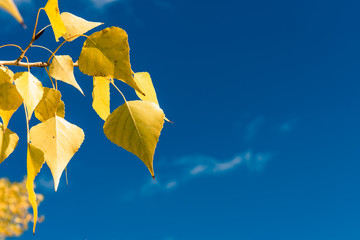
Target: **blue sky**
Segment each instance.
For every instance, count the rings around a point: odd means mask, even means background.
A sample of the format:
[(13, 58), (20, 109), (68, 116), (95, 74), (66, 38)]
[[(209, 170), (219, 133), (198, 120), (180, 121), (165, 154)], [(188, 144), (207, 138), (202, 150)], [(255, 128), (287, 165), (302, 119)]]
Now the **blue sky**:
[[(360, 239), (359, 176), (360, 96), (360, 22), (358, 1), (279, 1), (211, 1), (139, 0), (75, 1), (59, 0), (60, 11), (68, 11), (88, 20), (105, 22), (104, 27), (118, 26), (128, 31), (133, 71), (150, 71), (162, 109), (175, 124), (166, 123), (156, 151), (154, 164), (157, 181), (153, 180), (144, 165), (134, 156), (108, 141), (102, 132), (102, 121), (91, 108), (92, 79), (76, 70), (76, 79), (86, 94), (85, 98), (74, 88), (65, 84), (59, 85), (66, 105), (66, 119), (84, 129), (86, 138), (81, 148), (68, 165), (69, 187), (63, 175), (58, 192), (54, 193), (49, 169), (45, 166), (37, 179), (37, 191), (46, 196), (38, 211), (45, 216), (45, 221), (38, 225), (35, 238), (29, 230), (20, 239), (75, 239), (128, 239), (185, 240), (200, 239), (235, 239), (252, 240), (275, 239), (313, 240), (322, 239)], [(29, 29), (24, 30), (4, 12), (0, 12), (0, 21), (8, 23), (1, 26), (1, 44), (16, 43), (24, 47), (30, 39), (37, 9), (45, 5), (45, 0), (19, 0), (19, 8)], [(19, 134), (21, 141), (12, 156), (0, 165), (0, 176), (19, 182), (26, 173), (26, 130), (23, 111), (18, 110), (8, 127)], [(70, 54), (76, 60), (79, 55), (83, 39), (65, 45), (60, 54)], [(38, 42), (54, 50), (57, 46), (51, 31), (46, 31)], [(15, 48), (0, 49), (0, 60), (14, 60), (19, 54)], [(33, 61), (47, 59), (48, 54), (39, 48), (29, 51), (29, 56)], [(33, 69), (32, 73), (48, 86), (48, 78), (43, 70)], [(122, 104), (121, 97), (113, 90), (112, 110)], [(129, 99), (136, 99), (136, 95), (126, 85), (120, 85)], [(49, 24), (43, 12), (40, 18), (40, 27)], [(13, 71), (25, 71), (21, 67)]]

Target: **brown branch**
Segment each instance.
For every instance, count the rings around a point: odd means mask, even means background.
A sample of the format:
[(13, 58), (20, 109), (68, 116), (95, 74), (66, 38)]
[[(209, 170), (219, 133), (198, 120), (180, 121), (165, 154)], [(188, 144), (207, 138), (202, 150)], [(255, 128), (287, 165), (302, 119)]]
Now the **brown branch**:
[[(12, 60), (10, 61), (0, 61), (0, 65), (14, 66), (27, 67), (25, 68), (32, 67), (38, 67), (42, 68), (50, 66), (50, 63), (44, 62), (32, 62), (28, 63), (24, 62), (19, 62), (16, 60)], [(78, 62), (75, 62), (74, 65), (74, 67), (76, 67), (78, 66)]]

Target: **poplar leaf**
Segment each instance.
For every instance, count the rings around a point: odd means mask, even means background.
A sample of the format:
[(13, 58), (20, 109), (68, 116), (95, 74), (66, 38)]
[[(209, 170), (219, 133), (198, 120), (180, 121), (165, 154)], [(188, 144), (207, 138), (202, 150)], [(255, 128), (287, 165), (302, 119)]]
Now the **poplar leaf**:
[(64, 119), (58, 116), (55, 116), (31, 128), (30, 133), (30, 140), (33, 146), (41, 150), (44, 154), (45, 161), (49, 167), (53, 176), (54, 182), (55, 192), (57, 190), (62, 173), (70, 160), (73, 156), (78, 150), (84, 140), (84, 133), (82, 129), (75, 125), (68, 122)]
[(1, 0), (0, 3), (0, 7), (4, 9), (8, 12), (24, 27), (26, 27), (24, 23), (23, 19), (20, 13), (13, 0)]
[(69, 42), (74, 40), (78, 37), (74, 37), (74, 36), (83, 34), (98, 26), (104, 24), (100, 22), (94, 22), (88, 21), (84, 19), (67, 12), (63, 12), (60, 16), (66, 28), (67, 32), (63, 34), (64, 39), (68, 39)]
[(35, 116), (39, 121), (43, 122), (50, 118), (55, 116), (58, 109), (60, 105), (61, 99), (61, 94), (58, 90), (50, 88), (44, 87), (44, 92), (42, 98), (35, 109)]
[(11, 117), (21, 104), (22, 104), (23, 100), (21, 96), (14, 85), (6, 80), (0, 77), (0, 116), (2, 119), (5, 129), (6, 129)]
[(13, 152), (17, 145), (19, 138), (16, 133), (13, 132), (9, 129), (8, 128), (4, 130), (3, 127), (3, 126), (0, 122), (0, 163), (1, 163)]
[(93, 100), (92, 105), (97, 114), (105, 121), (106, 119), (110, 114), (110, 84), (109, 79), (102, 77), (93, 77), (93, 94), (92, 92)]
[(76, 88), (84, 95), (83, 91), (82, 90), (75, 79), (73, 68), (74, 68), (72, 58), (68, 55), (61, 55), (57, 56), (54, 56), (54, 57), (51, 64), (49, 68), (49, 72), (52, 77), (58, 80), (60, 80), (69, 84), (75, 87)]
[(65, 105), (63, 101), (61, 100), (58, 108), (56, 112), (56, 115), (62, 118), (66, 117), (65, 116)]
[[(144, 95), (135, 90), (136, 93), (139, 98), (144, 101), (148, 101), (156, 103), (158, 105), (159, 105), (155, 89), (154, 87), (149, 73), (145, 72), (139, 72), (134, 74), (134, 80), (143, 91), (146, 94)], [(168, 120), (165, 116), (165, 120), (169, 122), (171, 122), (172, 121)]]
[(14, 73), (8, 68), (1, 65), (0, 66), (0, 83), (5, 80), (6, 81), (12, 83), (13, 83)]
[(58, 40), (62, 35), (66, 33), (66, 28), (60, 16), (60, 12), (58, 6), (58, 0), (48, 0), (48, 1), (45, 6), (44, 9), (47, 15), (52, 26), (53, 31), (55, 36), (55, 40), (58, 41)]
[(91, 76), (101, 76), (120, 80), (126, 83), (136, 90), (143, 94), (143, 92), (136, 83), (133, 78), (130, 62), (128, 38), (127, 34), (123, 29), (116, 27), (110, 27), (94, 33), (88, 37), (84, 44), (78, 61), (80, 71)]
[(15, 74), (14, 79), (15, 77), (15, 84), (18, 91), (22, 97), (24, 101), (25, 105), (27, 109), (29, 120), (30, 120), (33, 112), (38, 104), (42, 98), (43, 94), (43, 88), (41, 82), (29, 72), (20, 72)]
[(32, 205), (33, 211), (33, 223), (34, 221), (33, 229), (33, 233), (35, 233), (35, 231), (38, 215), (38, 210), (37, 206), (36, 195), (34, 189), (34, 182), (35, 178), (40, 171), (45, 161), (44, 158), (44, 153), (39, 149), (33, 146), (32, 144), (28, 143), (27, 154), (27, 173), (26, 188), (28, 192), (28, 196), (30, 204)]
[(105, 122), (104, 127), (104, 132), (108, 139), (115, 144), (138, 156), (145, 164), (148, 168), (152, 176), (154, 177), (153, 162), (153, 158), (155, 150), (164, 122), (164, 113), (157, 104), (147, 101), (129, 101), (131, 102), (126, 102), (111, 113)]

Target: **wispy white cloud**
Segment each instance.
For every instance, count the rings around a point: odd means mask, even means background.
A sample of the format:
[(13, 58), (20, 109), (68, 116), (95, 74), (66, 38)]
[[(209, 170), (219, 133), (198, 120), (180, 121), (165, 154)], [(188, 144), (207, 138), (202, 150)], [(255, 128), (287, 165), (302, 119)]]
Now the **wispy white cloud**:
[(162, 175), (162, 176), (155, 180), (151, 180), (147, 182), (137, 191), (132, 191), (126, 194), (121, 197), (122, 200), (130, 200), (138, 196), (149, 196), (159, 192), (171, 191), (175, 189), (179, 186), (200, 177), (210, 176), (223, 174), (232, 171), (241, 166), (247, 167), (251, 171), (255, 171), (257, 172), (262, 171), (265, 165), (271, 158), (273, 154), (267, 153), (252, 153), (252, 151), (246, 151), (245, 153), (239, 154), (232, 158), (227, 160), (220, 160), (212, 157), (200, 155), (185, 156), (166, 163), (160, 164), (158, 171), (166, 172), (170, 169), (171, 175), (167, 176)]

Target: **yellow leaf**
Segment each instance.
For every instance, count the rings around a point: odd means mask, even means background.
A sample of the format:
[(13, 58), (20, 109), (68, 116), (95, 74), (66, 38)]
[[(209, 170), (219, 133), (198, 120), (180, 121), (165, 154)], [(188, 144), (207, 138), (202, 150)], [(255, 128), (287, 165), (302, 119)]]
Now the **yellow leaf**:
[(62, 118), (66, 117), (65, 116), (65, 105), (63, 101), (61, 100), (58, 108), (56, 112), (56, 115)]
[(118, 79), (126, 83), (141, 93), (143, 92), (136, 83), (133, 78), (130, 63), (128, 37), (126, 33), (123, 29), (116, 27), (110, 27), (94, 33), (88, 37), (84, 44), (78, 61), (80, 71), (91, 76), (99, 76)]
[(3, 127), (3, 126), (0, 122), (0, 163), (1, 163), (13, 152), (17, 145), (19, 138), (16, 133), (13, 132), (9, 129), (7, 128), (4, 132)]
[(126, 102), (111, 113), (104, 124), (104, 132), (108, 139), (114, 143), (139, 157), (145, 164), (148, 168), (152, 176), (154, 176), (153, 163), (153, 158), (155, 150), (164, 122), (164, 114), (157, 104), (147, 101), (129, 101), (131, 102)]
[[(144, 101), (148, 101), (156, 103), (158, 105), (159, 105), (155, 89), (154, 87), (149, 73), (145, 72), (139, 72), (134, 74), (134, 80), (143, 91), (146, 94), (144, 95), (135, 90), (136, 93), (139, 98)], [(165, 116), (165, 120), (169, 122), (171, 122), (172, 121), (168, 120)]]
[(20, 72), (15, 74), (14, 78), (15, 80), (15, 84), (18, 91), (22, 97), (24, 101), (25, 105), (27, 109), (29, 120), (30, 120), (33, 112), (38, 104), (42, 98), (43, 94), (43, 88), (41, 82), (29, 72)]
[(10, 119), (13, 114), (23, 102), (23, 100), (21, 96), (14, 85), (13, 84), (3, 80), (2, 81), (0, 77), (0, 115), (3, 121), (3, 122), (5, 129), (6, 129)]
[(58, 80), (60, 80), (69, 84), (75, 87), (76, 88), (84, 95), (83, 91), (82, 90), (76, 81), (74, 75), (73, 68), (73, 62), (70, 56), (66, 55), (62, 55), (60, 56), (54, 56), (54, 57), (51, 64), (49, 68), (49, 72), (52, 77)]
[(14, 73), (8, 68), (4, 66), (0, 65), (0, 82), (2, 82), (4, 80), (8, 82), (13, 83)]
[(47, 4), (45, 5), (44, 9), (47, 15), (52, 26), (56, 41), (64, 34), (66, 33), (66, 28), (60, 16), (60, 12), (58, 6), (58, 0), (48, 0)]
[(98, 26), (103, 24), (104, 23), (96, 22), (91, 22), (67, 12), (63, 12), (60, 16), (63, 21), (66, 28), (67, 32), (63, 34), (64, 39), (68, 39), (69, 42), (74, 40), (78, 37), (74, 37), (74, 36), (83, 34)]
[(44, 88), (44, 92), (42, 98), (35, 109), (35, 117), (42, 122), (43, 122), (50, 118), (55, 116), (58, 108), (59, 108), (61, 99), (61, 94), (58, 90), (45, 87)]
[(148, 101), (156, 103), (158, 105), (159, 105), (156, 93), (150, 76), (149, 73), (145, 72), (139, 72), (134, 74), (134, 79), (135, 81), (139, 86), (145, 94), (145, 96), (137, 91), (136, 92), (137, 96), (142, 100), (144, 101)]
[(40, 171), (41, 168), (45, 161), (44, 158), (44, 153), (39, 149), (33, 146), (32, 144), (28, 143), (27, 156), (27, 175), (26, 188), (28, 192), (28, 197), (33, 209), (33, 219), (34, 217), (33, 233), (35, 233), (35, 231), (38, 215), (36, 196), (34, 189), (34, 181), (36, 176)]
[(13, 0), (1, 0), (0, 3), (0, 7), (4, 9), (8, 12), (24, 27), (26, 27), (24, 23), (23, 19), (16, 6)]
[(31, 128), (30, 133), (30, 140), (33, 145), (34, 146), (44, 152), (45, 161), (49, 167), (52, 173), (54, 179), (55, 191), (57, 190), (62, 173), (65, 168), (72, 157), (78, 150), (84, 140), (84, 133), (82, 129), (68, 122), (64, 119), (58, 116), (55, 116)]
[(104, 120), (110, 115), (110, 84), (109, 79), (102, 77), (93, 77), (93, 94), (92, 92), (93, 100), (92, 105), (97, 114)]

